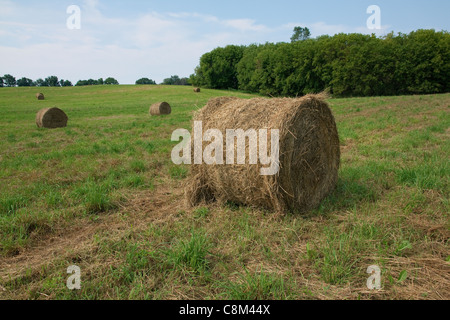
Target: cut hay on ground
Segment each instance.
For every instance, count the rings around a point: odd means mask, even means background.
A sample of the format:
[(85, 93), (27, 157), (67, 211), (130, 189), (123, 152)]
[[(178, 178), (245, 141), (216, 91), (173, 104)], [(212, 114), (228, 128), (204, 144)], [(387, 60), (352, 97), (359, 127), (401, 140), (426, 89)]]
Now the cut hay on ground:
[(49, 129), (58, 128), (62, 128), (67, 126), (68, 118), (66, 114), (62, 110), (58, 108), (46, 108), (39, 111), (36, 116), (36, 123), (39, 128), (51, 128)]
[[(277, 175), (269, 176), (260, 176), (260, 168), (267, 166), (249, 164), (248, 141), (246, 145), (246, 165), (191, 165), (191, 178), (186, 188), (186, 197), (189, 205), (196, 206), (203, 202), (218, 201), (222, 203), (229, 201), (239, 204), (266, 208), (282, 212), (304, 212), (317, 207), (324, 198), (336, 187), (340, 162), (340, 144), (334, 117), (322, 95), (309, 95), (302, 98), (290, 99), (286, 98), (274, 99), (257, 98), (249, 100), (227, 97), (213, 99), (195, 115), (194, 121), (203, 121), (203, 134), (209, 129), (218, 129), (225, 135), (226, 129), (253, 129), (278, 129), (280, 137), (280, 169)], [(269, 131), (268, 147), (270, 151), (270, 130)], [(224, 144), (224, 160), (227, 148)], [(203, 149), (209, 144), (203, 143)]]
[(156, 103), (151, 106), (149, 112), (152, 116), (161, 115), (167, 115), (171, 114), (171, 109), (170, 105), (166, 102), (158, 102), (160, 103)]
[(194, 92), (199, 93), (201, 92), (201, 89), (199, 88), (194, 88)]
[(37, 93), (36, 96), (37, 99), (40, 100), (44, 100), (45, 99), (44, 94), (40, 93)]

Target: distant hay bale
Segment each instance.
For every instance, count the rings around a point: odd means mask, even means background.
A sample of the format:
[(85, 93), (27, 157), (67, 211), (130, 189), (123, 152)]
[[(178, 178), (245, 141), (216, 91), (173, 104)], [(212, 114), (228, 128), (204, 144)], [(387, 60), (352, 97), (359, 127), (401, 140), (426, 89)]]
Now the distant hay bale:
[[(271, 129), (279, 129), (279, 172), (271, 176), (262, 176), (259, 169), (269, 167), (259, 164), (249, 164), (249, 143), (246, 142), (245, 164), (219, 165), (195, 164), (191, 165), (191, 178), (186, 187), (186, 198), (190, 206), (196, 206), (203, 202), (218, 201), (222, 203), (228, 201), (240, 204), (265, 208), (282, 212), (304, 212), (317, 207), (320, 203), (337, 185), (340, 162), (340, 144), (335, 119), (323, 95), (309, 95), (304, 97), (292, 99), (286, 98), (273, 99), (257, 98), (248, 100), (228, 97), (211, 99), (194, 117), (194, 121), (202, 121), (203, 133), (210, 129), (218, 129), (223, 133), (224, 139), (223, 145), (224, 159), (226, 159), (225, 133), (227, 129), (257, 130), (268, 129), (268, 150), (271, 150)], [(203, 142), (203, 151), (208, 144)], [(191, 143), (192, 156), (194, 148)], [(235, 158), (237, 149), (235, 145)]]
[(40, 100), (44, 100), (45, 99), (44, 94), (40, 93), (37, 93), (36, 96), (37, 99)]
[(62, 110), (58, 108), (46, 108), (39, 111), (36, 116), (36, 123), (39, 128), (48, 128), (52, 129), (57, 128), (62, 128), (67, 126), (68, 118), (66, 114)]
[(201, 89), (199, 88), (194, 88), (194, 92), (199, 93), (201, 92)]
[(171, 109), (170, 105), (166, 102), (158, 102), (160, 103), (156, 103), (151, 106), (149, 111), (152, 116), (163, 115), (167, 115), (171, 114)]

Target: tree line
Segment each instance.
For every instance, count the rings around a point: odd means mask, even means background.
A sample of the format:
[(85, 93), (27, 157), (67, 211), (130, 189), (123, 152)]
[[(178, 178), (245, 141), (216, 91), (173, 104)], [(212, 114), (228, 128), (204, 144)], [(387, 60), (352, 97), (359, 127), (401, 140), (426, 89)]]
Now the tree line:
[[(9, 74), (6, 74), (2, 77), (0, 77), (0, 87), (35, 87), (62, 87), (73, 86), (72, 82), (68, 80), (59, 79), (55, 76), (50, 76), (44, 79), (39, 78), (35, 82), (31, 79), (24, 77), (18, 80), (13, 76)], [(84, 80), (79, 80), (74, 86), (106, 85), (119, 85), (119, 83), (116, 79), (109, 77), (104, 80), (103, 78), (96, 80), (92, 79)], [(181, 78), (177, 75), (165, 79), (162, 83), (164, 85), (191, 85), (189, 78)], [(134, 83), (137, 85), (155, 85), (157, 84), (154, 80), (147, 78), (141, 78)]]
[[(68, 87), (73, 86), (72, 81), (62, 79), (60, 81), (57, 76), (50, 76), (44, 79), (40, 78), (35, 81), (31, 79), (24, 77), (17, 80), (15, 77), (9, 74), (6, 74), (2, 77), (0, 77), (0, 87), (58, 87)], [(97, 80), (90, 79), (88, 80), (79, 80), (76, 84), (76, 86), (97, 85), (117, 85), (120, 83), (115, 79), (110, 77), (105, 80), (101, 78)]]
[(48, 87), (58, 87), (73, 86), (73, 84), (68, 80), (63, 79), (59, 80), (57, 76), (51, 76), (44, 79), (39, 78), (35, 81), (29, 78), (23, 77), (17, 80), (15, 77), (9, 74), (6, 74), (2, 77), (0, 77), (0, 87), (32, 87), (36, 86), (41, 87), (47, 86)]
[[(169, 78), (165, 78), (161, 84), (164, 85), (191, 85), (190, 80), (190, 79), (185, 77), (181, 79), (178, 75), (174, 75)], [(137, 80), (135, 84), (138, 85), (154, 85), (158, 84), (155, 81), (148, 78), (142, 78), (138, 80)]]
[(328, 90), (336, 96), (365, 96), (444, 93), (450, 91), (450, 35), (447, 31), (419, 30), (406, 34), (397, 34), (391, 33), (383, 37), (359, 34), (338, 34), (334, 36), (323, 36), (313, 39), (308, 38), (308, 28), (295, 31), (299, 34), (293, 36), (290, 43), (271, 43), (242, 46), (229, 45), (223, 48), (217, 48), (201, 57), (199, 65), (190, 79), (194, 85), (217, 89), (234, 89), (274, 96), (296, 96)]
[(119, 82), (115, 79), (111, 77), (109, 77), (104, 80), (101, 78), (97, 80), (92, 79), (86, 80), (79, 80), (76, 84), (76, 86), (80, 86), (99, 85), (119, 85)]

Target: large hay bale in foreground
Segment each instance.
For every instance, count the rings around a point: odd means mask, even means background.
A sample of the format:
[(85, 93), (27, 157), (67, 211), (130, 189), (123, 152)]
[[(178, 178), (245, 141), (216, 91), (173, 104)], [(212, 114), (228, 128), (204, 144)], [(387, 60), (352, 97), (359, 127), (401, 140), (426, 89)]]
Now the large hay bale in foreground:
[(62, 110), (58, 108), (46, 108), (39, 111), (36, 116), (36, 123), (39, 128), (48, 128), (52, 129), (57, 128), (62, 128), (67, 126), (68, 118), (66, 114)]
[(45, 99), (44, 94), (40, 93), (37, 93), (36, 96), (37, 99), (40, 100), (44, 100)]
[(149, 111), (152, 116), (161, 115), (167, 115), (171, 114), (171, 109), (170, 105), (166, 102), (158, 102), (160, 103), (156, 103), (151, 106)]
[(201, 89), (199, 88), (194, 88), (194, 92), (196, 93), (200, 93), (201, 91)]
[[(279, 160), (280, 168), (277, 174), (270, 176), (261, 175), (260, 169), (266, 167), (260, 163), (251, 165), (249, 161), (249, 143), (246, 141), (246, 164), (221, 165), (193, 164), (191, 168), (191, 178), (186, 189), (186, 197), (189, 204), (194, 207), (202, 202), (216, 201), (223, 202), (230, 201), (235, 203), (266, 208), (283, 212), (291, 211), (304, 212), (314, 208), (336, 187), (340, 162), (340, 145), (336, 123), (331, 111), (322, 95), (309, 95), (302, 98), (290, 99), (286, 98), (274, 99), (257, 98), (248, 100), (228, 97), (213, 99), (195, 115), (194, 121), (202, 121), (203, 133), (210, 129), (219, 129), (224, 135), (224, 159), (226, 159), (226, 129), (256, 130), (268, 129), (268, 150), (271, 150), (271, 129), (279, 129)], [(203, 151), (208, 144), (203, 142)], [(195, 147), (191, 144), (192, 156)], [(235, 158), (237, 154), (235, 145)]]

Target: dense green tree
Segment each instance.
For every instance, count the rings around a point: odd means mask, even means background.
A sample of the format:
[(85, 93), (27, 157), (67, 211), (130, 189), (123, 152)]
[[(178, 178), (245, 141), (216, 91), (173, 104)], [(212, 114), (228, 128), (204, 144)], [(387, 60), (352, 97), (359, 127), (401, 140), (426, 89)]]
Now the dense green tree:
[(105, 79), (104, 84), (107, 85), (119, 85), (119, 82), (115, 79), (111, 77), (107, 77), (109, 78)]
[(32, 80), (28, 78), (24, 77), (18, 80), (17, 81), (17, 86), (22, 87), (27, 87), (34, 86), (34, 84), (33, 80)]
[(245, 47), (231, 45), (224, 48), (219, 48), (215, 49), (209, 53), (204, 54), (201, 58), (199, 67), (196, 70), (196, 76), (193, 77), (193, 85), (202, 86), (215, 89), (238, 89), (238, 77), (237, 66), (240, 60), (242, 59)]
[(59, 83), (61, 87), (67, 87), (72, 86), (74, 85), (70, 82), (72, 81), (66, 80), (61, 79), (59, 82)]
[(450, 89), (450, 34), (445, 31), (437, 32), (434, 30), (417, 30), (408, 35), (400, 34), (396, 37), (390, 40), (397, 43), (396, 50), (397, 65), (396, 76), (397, 80), (406, 83), (401, 89), (403, 93), (411, 93), (418, 94), (448, 92)]
[(15, 87), (16, 85), (16, 78), (9, 74), (5, 74), (3, 77), (4, 86), (9, 87)]
[(264, 64), (264, 59), (263, 52), (268, 51), (266, 47), (270, 44), (260, 45), (252, 44), (245, 49), (243, 55), (241, 59), (236, 66), (237, 79), (238, 83), (238, 89), (245, 91), (252, 92), (259, 92), (262, 84), (261, 74), (266, 67)]
[(191, 85), (190, 79), (186, 78), (181, 78), (177, 75), (175, 75), (168, 78), (164, 79), (162, 84), (165, 85)]
[(167, 85), (177, 85), (175, 84), (179, 83), (180, 79), (178, 75), (174, 75), (174, 76), (169, 77), (171, 78), (166, 78), (164, 79), (162, 84)]
[(134, 83), (137, 85), (155, 85), (156, 83), (155, 81), (148, 78), (142, 78), (138, 80)]
[(37, 79), (35, 82), (36, 86), (40, 87), (44, 87), (49, 85), (41, 78)]
[(275, 79), (277, 75), (274, 72), (275, 65), (277, 57), (276, 56), (276, 45), (272, 44), (266, 44), (263, 50), (259, 51), (256, 57), (256, 68), (254, 73), (252, 77), (252, 83), (257, 85), (261, 94), (269, 95), (273, 96), (277, 94), (275, 86)]
[[(382, 39), (377, 38), (373, 35), (350, 34), (341, 36), (338, 40), (343, 40), (344, 45), (340, 50), (346, 54), (338, 54), (332, 63), (333, 69), (333, 76), (330, 84), (333, 89), (333, 93), (340, 96), (369, 96), (387, 94), (392, 94), (391, 90), (392, 86), (395, 67), (394, 61), (389, 47), (384, 44)], [(341, 41), (338, 45), (342, 44)]]
[(3, 77), (0, 77), (0, 87), (3, 87), (4, 85)]
[[(98, 85), (107, 84), (103, 82), (103, 79), (95, 80), (91, 78), (92, 79), (84, 80), (79, 80), (76, 84), (76, 86), (87, 86)], [(116, 80), (112, 78), (111, 77), (111, 82), (113, 82)], [(113, 84), (115, 83), (111, 83), (109, 84)], [(101, 82), (99, 81), (102, 80)]]
[[(322, 36), (315, 39), (302, 38), (303, 41), (294, 41), (290, 43), (269, 43), (244, 47), (229, 46), (225, 48), (218, 48), (202, 56), (193, 76), (194, 84), (219, 89), (235, 88), (235, 80), (240, 90), (255, 92), (272, 96), (295, 96), (322, 91), (326, 89), (337, 96), (361, 96), (438, 93), (450, 91), (450, 35), (447, 31), (419, 30), (406, 34), (392, 34), (379, 38), (374, 35), (352, 34), (338, 34), (334, 36)], [(241, 59), (235, 64), (239, 54), (232, 55), (236, 48), (243, 48)]]
[(45, 79), (45, 84), (46, 82), (47, 86), (52, 87), (59, 87), (60, 85), (59, 81), (57, 76), (50, 76)]

